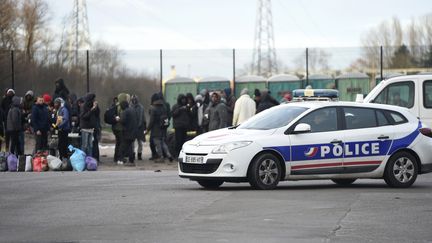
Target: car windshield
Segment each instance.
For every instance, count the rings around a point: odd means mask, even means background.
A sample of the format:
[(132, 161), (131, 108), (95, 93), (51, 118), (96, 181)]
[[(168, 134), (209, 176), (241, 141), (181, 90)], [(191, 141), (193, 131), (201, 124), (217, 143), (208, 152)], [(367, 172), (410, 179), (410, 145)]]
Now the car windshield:
[(238, 129), (244, 129), (265, 130), (274, 129), (282, 127), (287, 125), (294, 119), (302, 113), (308, 109), (304, 107), (286, 106), (282, 107), (284, 108), (280, 107), (264, 111), (254, 116), (239, 126)]

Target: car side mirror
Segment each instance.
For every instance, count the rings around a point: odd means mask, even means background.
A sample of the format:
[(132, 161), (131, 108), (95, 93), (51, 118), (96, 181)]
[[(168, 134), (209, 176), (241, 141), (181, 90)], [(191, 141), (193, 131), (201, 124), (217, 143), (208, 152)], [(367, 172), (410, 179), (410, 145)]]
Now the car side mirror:
[(303, 123), (299, 123), (301, 124), (298, 124), (295, 128), (293, 132), (295, 134), (307, 133), (311, 132), (311, 126), (309, 124)]

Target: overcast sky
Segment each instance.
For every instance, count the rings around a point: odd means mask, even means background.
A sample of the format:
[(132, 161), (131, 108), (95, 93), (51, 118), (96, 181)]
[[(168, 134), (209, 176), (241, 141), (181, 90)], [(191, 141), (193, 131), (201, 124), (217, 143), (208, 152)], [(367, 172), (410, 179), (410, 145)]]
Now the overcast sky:
[[(123, 49), (137, 50), (142, 49), (196, 49), (219, 48), (253, 48), (253, 43), (257, 4), (257, 0), (87, 0), (88, 14), (92, 41), (102, 39)], [(384, 20), (389, 20), (393, 16), (397, 16), (404, 23), (432, 11), (432, 0), (286, 0), (272, 0), (275, 38), (275, 44), (277, 48), (293, 47), (335, 47), (356, 46), (360, 45), (360, 38), (370, 27), (375, 26)], [(47, 0), (53, 16), (52, 20), (53, 26), (61, 26), (61, 18), (72, 11), (73, 0)]]

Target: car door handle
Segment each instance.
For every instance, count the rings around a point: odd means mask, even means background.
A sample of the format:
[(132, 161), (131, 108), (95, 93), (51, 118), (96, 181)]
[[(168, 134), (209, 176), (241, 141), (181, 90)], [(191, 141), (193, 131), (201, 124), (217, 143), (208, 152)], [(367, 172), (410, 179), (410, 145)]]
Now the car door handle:
[(389, 139), (389, 136), (382, 135), (380, 136), (376, 139), (384, 140), (385, 139)]
[(340, 144), (343, 142), (340, 140), (335, 139), (330, 142), (333, 144)]

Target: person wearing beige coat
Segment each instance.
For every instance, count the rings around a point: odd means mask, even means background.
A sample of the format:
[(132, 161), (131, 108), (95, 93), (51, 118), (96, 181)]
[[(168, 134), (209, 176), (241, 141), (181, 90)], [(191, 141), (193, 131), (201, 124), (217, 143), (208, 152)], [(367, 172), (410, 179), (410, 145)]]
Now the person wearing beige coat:
[(232, 121), (233, 126), (239, 125), (254, 115), (255, 115), (256, 109), (256, 105), (254, 100), (249, 96), (249, 92), (247, 88), (246, 88), (241, 91), (240, 97), (237, 100), (235, 104), (233, 115), (233, 123)]

